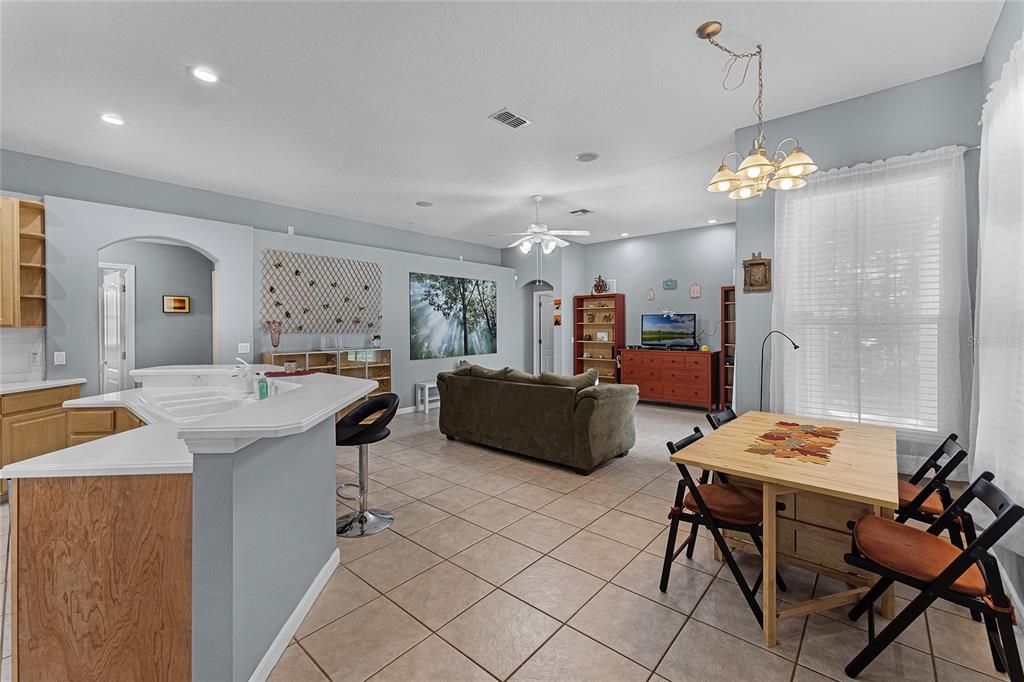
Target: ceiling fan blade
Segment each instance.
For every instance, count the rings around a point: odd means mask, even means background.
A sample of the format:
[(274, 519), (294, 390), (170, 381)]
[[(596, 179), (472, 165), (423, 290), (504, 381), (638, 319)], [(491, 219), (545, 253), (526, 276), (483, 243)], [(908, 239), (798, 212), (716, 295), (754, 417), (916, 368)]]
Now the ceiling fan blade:
[(552, 230), (545, 233), (549, 235), (574, 236), (590, 236), (590, 231), (586, 230)]
[(532, 237), (532, 235), (528, 235), (523, 237), (506, 247), (504, 248), (512, 248), (516, 247), (525, 242), (530, 240)]
[(515, 233), (508, 233), (492, 234), (487, 236), (493, 237), (504, 236), (523, 236), (531, 234), (527, 232), (517, 232)]
[(550, 232), (547, 236), (551, 241), (553, 241), (560, 247), (565, 247), (570, 245), (570, 243), (557, 237), (552, 237)]

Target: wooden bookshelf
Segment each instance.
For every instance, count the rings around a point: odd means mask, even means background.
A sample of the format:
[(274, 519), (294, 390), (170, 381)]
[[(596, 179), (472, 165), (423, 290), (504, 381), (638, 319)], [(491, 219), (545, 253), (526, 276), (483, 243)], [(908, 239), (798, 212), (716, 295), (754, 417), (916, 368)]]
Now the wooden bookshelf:
[(46, 270), (45, 215), (44, 204), (35, 201), (6, 197), (1, 197), (0, 202), (0, 326), (15, 327), (44, 327), (46, 323), (46, 292), (45, 288)]
[[(295, 362), (297, 370), (307, 370), (342, 376), (371, 379), (378, 382), (378, 388), (367, 396), (368, 398), (392, 392), (392, 352), (390, 348), (366, 348), (362, 349), (316, 350), (288, 352), (266, 352), (262, 354), (262, 363), (283, 366), (287, 362)], [(338, 414), (339, 418), (362, 402), (357, 401)]]
[[(618, 352), (625, 346), (625, 294), (602, 294), (574, 296), (574, 373), (579, 374), (592, 368), (597, 369), (601, 382), (619, 383), (619, 374)], [(598, 341), (599, 336), (608, 338)]]
[(733, 406), (734, 402), (736, 336), (736, 293), (735, 286), (722, 286), (721, 291), (721, 329), (722, 347), (720, 355), (719, 388), (719, 408), (723, 409)]

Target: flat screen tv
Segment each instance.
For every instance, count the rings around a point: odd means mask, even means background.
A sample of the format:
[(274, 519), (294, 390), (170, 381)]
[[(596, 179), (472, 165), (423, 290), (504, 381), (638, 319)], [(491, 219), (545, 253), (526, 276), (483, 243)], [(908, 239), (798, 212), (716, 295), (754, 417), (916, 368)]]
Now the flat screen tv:
[(643, 314), (641, 328), (641, 345), (646, 347), (659, 348), (691, 348), (696, 347), (696, 315), (692, 313), (685, 314)]

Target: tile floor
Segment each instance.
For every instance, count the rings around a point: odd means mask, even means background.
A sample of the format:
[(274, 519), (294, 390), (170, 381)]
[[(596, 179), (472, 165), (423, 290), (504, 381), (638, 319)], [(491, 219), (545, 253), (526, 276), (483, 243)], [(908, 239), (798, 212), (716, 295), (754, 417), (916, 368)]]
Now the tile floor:
[[(274, 671), (271, 680), (401, 680), (405, 681), (504, 680), (797, 680), (801, 682), (844, 678), (843, 667), (866, 642), (865, 623), (850, 623), (842, 609), (780, 623), (780, 644), (769, 651), (761, 645), (761, 633), (727, 570), (713, 559), (710, 539), (701, 537), (693, 560), (681, 559), (673, 569), (669, 592), (662, 595), (657, 586), (667, 533), (667, 514), (679, 474), (668, 461), (664, 443), (706, 423), (701, 412), (642, 405), (637, 410), (637, 445), (626, 458), (616, 459), (584, 478), (565, 468), (447, 439), (437, 431), (436, 415), (410, 414), (395, 418), (391, 439), (371, 448), (371, 506), (393, 509), (397, 519), (392, 529), (368, 538), (338, 541), (342, 562)], [(909, 630), (858, 679), (865, 680), (983, 680), (1001, 677), (992, 666), (983, 628), (955, 608), (939, 605)], [(790, 591), (781, 599), (800, 599), (844, 589), (838, 582), (786, 567)], [(338, 448), (338, 483), (355, 479), (356, 451)], [(756, 576), (758, 559), (741, 556), (743, 568)]]

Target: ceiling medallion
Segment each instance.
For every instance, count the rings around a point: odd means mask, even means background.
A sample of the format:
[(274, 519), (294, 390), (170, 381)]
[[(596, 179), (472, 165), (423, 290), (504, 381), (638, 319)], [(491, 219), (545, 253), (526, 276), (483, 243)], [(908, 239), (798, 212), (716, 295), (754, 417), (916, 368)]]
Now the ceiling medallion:
[[(727, 192), (730, 199), (743, 200), (761, 196), (767, 188), (783, 191), (798, 189), (806, 185), (805, 177), (818, 169), (813, 160), (800, 148), (797, 138), (787, 137), (781, 141), (772, 155), (768, 156), (765, 144), (765, 134), (763, 114), (763, 50), (760, 43), (753, 52), (737, 53), (723, 46), (715, 39), (722, 29), (721, 22), (711, 21), (701, 25), (696, 32), (698, 38), (706, 41), (731, 57), (726, 66), (723, 88), (727, 90), (735, 90), (743, 84), (752, 61), (757, 60), (757, 96), (754, 102), (758, 132), (750, 151), (745, 157), (737, 151), (730, 152), (723, 157), (721, 164), (707, 186), (709, 192)], [(737, 86), (729, 87), (726, 83), (734, 66), (741, 60), (745, 62), (743, 69), (743, 76)], [(735, 170), (729, 167), (727, 161), (732, 155), (742, 159)], [(792, 147), (788, 154), (782, 151), (786, 142), (793, 142)]]

